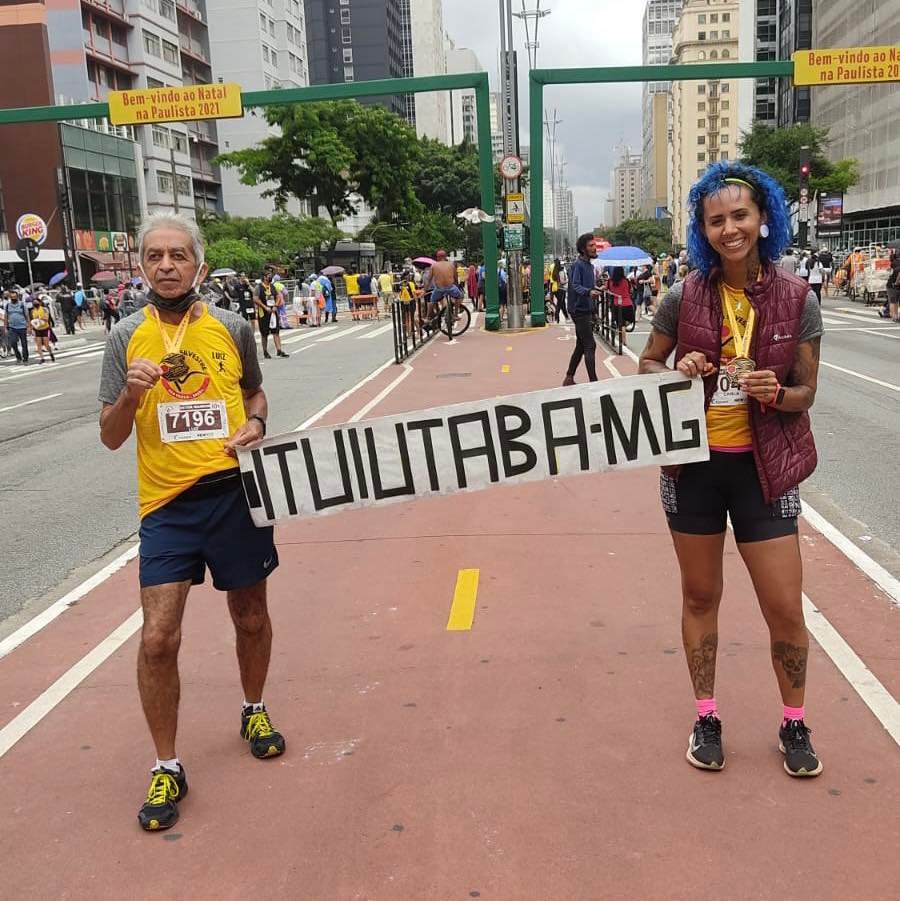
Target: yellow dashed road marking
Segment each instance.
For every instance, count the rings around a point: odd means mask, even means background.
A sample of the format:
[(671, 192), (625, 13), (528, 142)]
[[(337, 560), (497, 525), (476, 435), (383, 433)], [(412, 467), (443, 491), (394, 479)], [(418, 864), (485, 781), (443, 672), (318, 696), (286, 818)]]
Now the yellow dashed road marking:
[(477, 597), (480, 569), (463, 569), (458, 572), (457, 581), (450, 613), (446, 628), (449, 631), (466, 631), (471, 630)]

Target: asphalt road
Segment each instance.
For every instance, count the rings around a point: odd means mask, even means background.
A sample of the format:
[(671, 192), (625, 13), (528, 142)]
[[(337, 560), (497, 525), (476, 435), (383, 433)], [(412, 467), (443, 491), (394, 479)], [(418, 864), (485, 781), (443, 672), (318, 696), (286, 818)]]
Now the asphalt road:
[[(97, 390), (104, 342), (102, 330), (91, 329), (72, 338), (62, 337), (57, 362), (39, 365), (34, 354), (28, 367), (0, 360), (0, 561), (0, 638), (96, 571), (102, 562), (114, 558), (134, 535), (138, 526), (133, 438), (117, 452), (109, 452), (99, 443)], [(394, 356), (390, 321), (356, 323), (347, 318), (333, 326), (289, 331), (283, 335), (290, 359), (261, 360), (270, 409), (269, 434), (290, 430)]]

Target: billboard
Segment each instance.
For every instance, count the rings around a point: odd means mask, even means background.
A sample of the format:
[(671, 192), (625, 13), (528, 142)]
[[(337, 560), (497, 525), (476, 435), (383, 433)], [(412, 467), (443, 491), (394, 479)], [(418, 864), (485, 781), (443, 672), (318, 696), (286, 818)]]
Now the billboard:
[(816, 233), (818, 237), (840, 236), (842, 232), (843, 204), (843, 192), (818, 192), (818, 205), (816, 221)]

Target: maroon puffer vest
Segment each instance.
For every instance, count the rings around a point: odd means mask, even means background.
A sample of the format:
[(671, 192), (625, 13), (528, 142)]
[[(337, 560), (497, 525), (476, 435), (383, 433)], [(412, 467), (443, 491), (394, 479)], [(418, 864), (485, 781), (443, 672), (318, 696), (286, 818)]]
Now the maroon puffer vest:
[[(776, 266), (765, 264), (761, 280), (746, 294), (756, 312), (756, 323), (752, 337), (750, 355), (759, 370), (773, 370), (781, 384), (788, 385), (797, 345), (801, 319), (809, 288), (806, 282)], [(816, 469), (817, 455), (808, 413), (782, 413), (768, 407), (764, 412), (757, 401), (749, 404), (755, 462), (765, 501), (771, 503), (804, 480)], [(692, 351), (701, 351), (716, 367), (716, 374), (704, 380), (706, 409), (715, 393), (720, 358), (723, 317), (719, 286), (721, 271), (715, 268), (705, 280), (699, 272), (692, 273), (684, 282), (678, 329), (677, 360)]]

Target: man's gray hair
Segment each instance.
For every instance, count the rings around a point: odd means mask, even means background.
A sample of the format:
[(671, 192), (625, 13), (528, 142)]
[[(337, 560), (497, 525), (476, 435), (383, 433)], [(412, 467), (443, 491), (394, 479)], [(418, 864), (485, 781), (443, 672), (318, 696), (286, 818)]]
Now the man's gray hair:
[(204, 261), (205, 255), (203, 240), (199, 227), (195, 221), (179, 214), (173, 213), (153, 213), (142, 222), (138, 234), (138, 248), (139, 260), (143, 262), (144, 246), (148, 234), (158, 229), (172, 229), (184, 232), (190, 237), (194, 255), (199, 267)]

